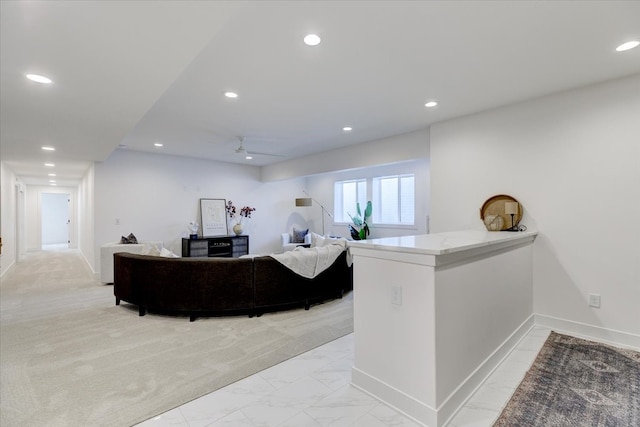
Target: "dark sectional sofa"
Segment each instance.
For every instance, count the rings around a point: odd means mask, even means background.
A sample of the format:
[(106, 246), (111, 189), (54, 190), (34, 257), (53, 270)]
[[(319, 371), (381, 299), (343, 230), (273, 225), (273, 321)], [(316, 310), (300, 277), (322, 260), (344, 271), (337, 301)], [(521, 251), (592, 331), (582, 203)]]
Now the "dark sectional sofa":
[(312, 279), (301, 277), (268, 255), (251, 258), (168, 258), (127, 253), (114, 253), (114, 293), (117, 306), (121, 300), (137, 305), (141, 317), (147, 310), (165, 313), (188, 314), (192, 322), (197, 316), (239, 314), (260, 315), (266, 312), (304, 306), (308, 310), (311, 304), (328, 299), (341, 298), (344, 293), (353, 289), (353, 278), (352, 267), (347, 265), (345, 250), (330, 267)]

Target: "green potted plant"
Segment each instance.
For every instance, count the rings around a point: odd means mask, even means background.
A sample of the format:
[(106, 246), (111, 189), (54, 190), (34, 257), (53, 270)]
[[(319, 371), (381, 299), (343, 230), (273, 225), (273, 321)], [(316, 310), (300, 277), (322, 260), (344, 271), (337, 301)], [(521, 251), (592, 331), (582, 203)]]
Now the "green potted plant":
[(371, 216), (372, 212), (372, 206), (371, 201), (368, 200), (363, 217), (359, 202), (356, 205), (356, 210), (357, 214), (353, 216), (349, 213), (348, 213), (354, 225), (349, 224), (349, 229), (351, 236), (354, 240), (365, 240), (370, 233), (368, 222)]

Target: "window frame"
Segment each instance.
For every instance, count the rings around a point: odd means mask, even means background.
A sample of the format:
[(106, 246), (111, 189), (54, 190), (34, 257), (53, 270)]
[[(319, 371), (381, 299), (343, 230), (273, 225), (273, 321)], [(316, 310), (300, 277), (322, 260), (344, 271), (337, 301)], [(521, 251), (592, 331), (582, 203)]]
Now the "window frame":
[[(347, 216), (342, 214), (347, 213), (347, 209), (344, 209), (343, 202), (344, 199), (343, 194), (344, 185), (348, 183), (355, 183), (356, 187), (356, 202), (362, 196), (361, 204), (361, 209), (363, 208), (362, 204), (363, 200), (365, 204), (368, 199), (369, 190), (369, 180), (365, 178), (357, 178), (353, 179), (349, 179), (334, 182), (334, 197), (333, 218), (335, 224), (349, 224), (353, 221)], [(339, 204), (338, 201), (338, 195), (335, 188), (340, 184), (341, 190)], [(364, 194), (361, 196), (359, 189), (359, 184), (364, 184)], [(356, 215), (355, 211), (351, 214)], [(355, 209), (355, 204), (352, 209)]]
[[(371, 199), (374, 206), (374, 214), (371, 220), (372, 225), (394, 228), (416, 228), (416, 204), (415, 173), (404, 173), (402, 174), (395, 174), (373, 177), (371, 179)], [(380, 208), (379, 204), (382, 198), (381, 193), (381, 181), (390, 179), (395, 179), (397, 182), (397, 195), (395, 207), (397, 211), (397, 217), (399, 218), (399, 222), (376, 222), (375, 206), (378, 205), (378, 212), (380, 212)], [(402, 222), (402, 179), (411, 177), (413, 181), (413, 203), (412, 222)], [(376, 190), (379, 194), (375, 194)]]
[[(417, 227), (416, 220), (417, 215), (416, 196), (416, 174), (412, 172), (410, 173), (392, 174), (362, 178), (357, 178), (334, 181), (334, 191), (333, 222), (336, 225), (344, 225), (351, 224), (351, 219), (338, 214), (339, 210), (338, 207), (342, 210), (342, 202), (338, 203), (336, 188), (337, 185), (352, 182), (364, 182), (366, 186), (366, 190), (365, 201), (360, 201), (362, 210), (366, 205), (366, 201), (372, 200), (374, 213), (370, 221), (370, 225), (380, 228), (397, 229), (414, 229)], [(387, 178), (397, 178), (399, 191), (397, 209), (401, 210), (400, 204), (401, 180), (404, 176), (413, 178), (413, 223), (397, 223), (375, 222), (376, 202), (375, 204), (373, 194), (374, 190), (374, 180), (379, 180)], [(343, 199), (341, 193), (341, 201)], [(350, 213), (355, 214), (355, 212)]]

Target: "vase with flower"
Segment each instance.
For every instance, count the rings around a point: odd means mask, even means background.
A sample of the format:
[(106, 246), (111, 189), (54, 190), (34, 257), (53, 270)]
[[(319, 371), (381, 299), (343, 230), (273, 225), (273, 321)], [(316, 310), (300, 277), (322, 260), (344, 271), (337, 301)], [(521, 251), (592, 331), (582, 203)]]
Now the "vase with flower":
[(244, 206), (238, 211), (232, 201), (229, 201), (226, 206), (226, 210), (229, 217), (234, 223), (232, 227), (233, 232), (237, 235), (241, 235), (243, 231), (242, 222), (243, 218), (251, 218), (251, 214), (257, 209), (247, 206)]

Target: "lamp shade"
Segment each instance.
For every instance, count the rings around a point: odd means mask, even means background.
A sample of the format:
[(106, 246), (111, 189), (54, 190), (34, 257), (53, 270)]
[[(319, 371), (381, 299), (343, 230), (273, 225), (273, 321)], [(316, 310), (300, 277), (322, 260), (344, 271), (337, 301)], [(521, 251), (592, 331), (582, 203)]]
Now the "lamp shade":
[(518, 203), (516, 202), (506, 202), (505, 205), (505, 214), (510, 215), (517, 215), (518, 213)]
[(296, 198), (295, 201), (295, 206), (300, 207), (312, 206), (312, 199), (310, 198)]

